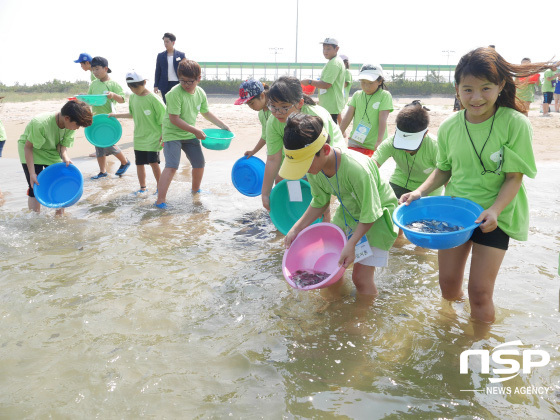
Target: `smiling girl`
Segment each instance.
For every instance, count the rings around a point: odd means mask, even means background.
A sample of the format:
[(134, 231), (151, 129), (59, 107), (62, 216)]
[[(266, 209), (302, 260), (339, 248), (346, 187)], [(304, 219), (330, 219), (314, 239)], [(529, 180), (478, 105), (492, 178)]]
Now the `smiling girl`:
[(476, 221), (481, 224), (466, 243), (455, 248), (438, 251), (439, 279), (443, 297), (449, 300), (460, 300), (463, 296), (462, 283), (467, 260), (472, 251), (468, 288), (472, 318), (484, 322), (492, 322), (496, 319), (493, 298), (494, 284), (511, 238), (522, 241), (527, 240), (529, 224), (529, 210), (527, 196), (522, 180), (524, 175), (535, 178), (536, 168), (532, 146), (532, 129), (528, 119), (521, 112), (520, 102), (516, 98), (516, 88), (514, 78), (528, 76), (548, 66), (543, 63), (521, 66), (508, 63), (493, 48), (478, 48), (463, 56), (456, 67), (455, 76), (457, 94), (464, 109), (454, 114), (442, 123), (438, 131), (438, 150), (437, 167), (427, 180), (414, 191), (403, 195), (399, 201), (407, 204), (428, 194), (449, 181), (445, 190), (445, 195), (467, 198), (481, 205), (484, 209)]

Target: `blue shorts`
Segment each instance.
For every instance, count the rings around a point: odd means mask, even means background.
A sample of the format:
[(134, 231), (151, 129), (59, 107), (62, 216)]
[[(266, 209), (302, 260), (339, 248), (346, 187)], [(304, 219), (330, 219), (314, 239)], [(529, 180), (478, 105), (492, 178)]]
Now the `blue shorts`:
[(193, 169), (197, 169), (204, 168), (205, 164), (204, 156), (201, 147), (200, 140), (196, 139), (180, 140), (173, 140), (164, 142), (163, 150), (165, 159), (165, 168), (178, 169), (181, 155), (181, 150), (183, 150), (189, 161)]
[(543, 104), (551, 104), (553, 99), (553, 92), (543, 92)]
[(2, 151), (5, 144), (5, 141), (0, 141), (0, 157), (2, 157)]

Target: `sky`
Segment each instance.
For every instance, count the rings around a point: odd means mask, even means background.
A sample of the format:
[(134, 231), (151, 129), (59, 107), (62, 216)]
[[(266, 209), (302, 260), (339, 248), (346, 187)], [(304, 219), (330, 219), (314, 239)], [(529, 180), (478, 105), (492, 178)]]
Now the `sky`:
[(296, 61), (296, 13), (298, 9), (297, 62), (325, 62), (320, 43), (328, 36), (339, 40), (341, 54), (347, 55), (352, 63), (422, 64), (455, 64), (463, 54), (477, 47), (494, 44), (498, 52), (508, 61), (519, 63), (523, 57), (530, 57), (534, 63), (560, 57), (560, 45), (551, 29), (548, 38), (543, 40), (541, 26), (543, 17), (540, 6), (531, 8), (526, 2), (494, 0), (445, 1), (305, 0), (244, 0), (240, 2), (225, 0), (141, 2), (115, 0), (106, 3), (78, 0), (0, 0), (0, 82), (12, 86), (15, 82), (30, 85), (56, 79), (68, 81), (88, 80), (88, 75), (74, 61), (83, 52), (108, 58), (112, 79), (124, 82), (126, 72), (133, 68), (149, 79), (148, 84), (152, 86), (157, 53), (164, 50), (162, 37), (165, 32), (175, 33), (177, 39), (175, 47), (196, 61), (291, 62)]

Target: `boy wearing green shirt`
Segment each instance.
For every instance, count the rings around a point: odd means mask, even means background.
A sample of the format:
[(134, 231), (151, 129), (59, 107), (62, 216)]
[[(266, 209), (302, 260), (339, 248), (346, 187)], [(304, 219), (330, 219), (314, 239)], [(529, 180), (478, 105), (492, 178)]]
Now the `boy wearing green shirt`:
[(97, 80), (94, 74), (93, 73), (91, 63), (92, 59), (91, 55), (90, 55), (86, 53), (81, 53), (78, 59), (73, 61), (76, 63), (80, 63), (82, 70), (91, 72), (90, 73), (90, 82)]
[(133, 118), (134, 122), (134, 146), (135, 160), (140, 187), (136, 194), (142, 194), (148, 191), (146, 184), (146, 174), (144, 165), (150, 165), (152, 169), (157, 185), (161, 174), (160, 165), (159, 152), (162, 148), (161, 144), (162, 134), (162, 124), (165, 113), (165, 106), (158, 96), (146, 89), (146, 79), (136, 72), (132, 71), (126, 74), (126, 83), (133, 93), (129, 99), (129, 113), (117, 114), (109, 114), (110, 117), (121, 118)]
[(345, 103), (344, 98), (345, 67), (341, 58), (337, 56), (339, 48), (338, 41), (333, 38), (327, 38), (321, 43), (323, 46), (323, 55), (328, 61), (322, 71), (320, 80), (302, 80), (301, 85), (311, 85), (319, 88), (318, 96), (319, 100), (319, 105), (326, 109), (331, 115), (334, 122), (338, 124), (338, 116), (344, 108)]
[[(112, 72), (108, 67), (108, 63), (107, 59), (98, 56), (93, 58), (91, 63), (93, 73), (97, 79), (89, 87), (88, 94), (108, 94), (106, 104), (99, 106), (92, 106), (93, 115), (104, 114), (108, 114), (112, 112), (114, 103), (125, 103), (125, 92), (119, 84), (111, 80), (108, 74)], [(106, 156), (113, 155), (118, 158), (121, 164), (116, 173), (119, 176), (123, 175), (128, 169), (130, 165), (130, 161), (126, 158), (121, 150), (118, 146), (114, 146), (102, 148), (96, 146), (95, 149), (100, 171), (96, 176), (90, 177), (94, 180), (107, 177), (106, 166)]]
[(549, 68), (544, 73), (544, 80), (542, 85), (543, 99), (543, 110), (542, 117), (549, 117), (553, 116), (549, 113), (550, 107), (551, 102), (552, 104), (554, 89), (552, 82), (556, 78), (556, 73), (555, 69)]
[[(390, 178), (389, 182), (398, 199), (403, 194), (415, 190), (426, 180), (436, 167), (437, 161), (437, 140), (428, 133), (429, 116), (426, 108), (421, 105), (419, 101), (414, 101), (402, 109), (396, 117), (396, 134), (384, 140), (374, 153), (373, 158), (379, 167), (392, 156), (397, 166)], [(432, 191), (429, 195), (441, 195), (443, 186)]]
[(200, 141), (206, 138), (205, 132), (195, 127), (197, 115), (201, 113), (203, 117), (224, 130), (230, 131), (228, 126), (215, 116), (208, 108), (207, 98), (203, 89), (197, 86), (201, 79), (201, 67), (196, 61), (185, 59), (179, 63), (177, 73), (179, 80), (179, 84), (171, 89), (166, 95), (167, 110), (163, 122), (163, 148), (165, 160), (165, 167), (158, 184), (158, 197), (155, 204), (157, 208), (167, 209), (166, 194), (173, 178), (179, 166), (182, 149), (192, 166), (192, 194), (200, 193), (200, 187), (204, 171), (205, 163)]
[(304, 214), (294, 225), (284, 239), (287, 249), (302, 230), (319, 217), (329, 207), (331, 195), (335, 195), (340, 203), (332, 222), (344, 230), (349, 239), (342, 251), (338, 264), (347, 267), (354, 261), (352, 279), (359, 294), (373, 296), (378, 294), (374, 281), (375, 267), (385, 267), (388, 261), (388, 252), (397, 237), (392, 219), (392, 214), (397, 205), (397, 200), (389, 184), (381, 178), (376, 163), (362, 154), (352, 151), (331, 147), (329, 136), (323, 128), (322, 118), (300, 114), (292, 114), (288, 119), (284, 135), (284, 152), (286, 156), (280, 170), (280, 176), (286, 179), (297, 180), (307, 173), (307, 178), (311, 187), (312, 201)]
[(0, 122), (0, 157), (2, 157), (2, 154), (3, 148), (7, 139), (6, 132), (4, 127), (1, 121)]
[[(37, 177), (42, 170), (48, 166), (63, 161), (68, 165), (72, 163), (67, 153), (67, 149), (73, 145), (75, 132), (79, 127), (89, 127), (92, 123), (92, 114), (88, 105), (81, 101), (68, 101), (62, 108), (60, 112), (52, 114), (42, 114), (35, 117), (29, 122), (18, 142), (18, 152), (28, 184), (28, 209), (39, 212), (41, 206), (35, 198), (33, 190), (34, 183), (39, 185)], [(63, 214), (64, 209), (58, 209), (56, 214)]]

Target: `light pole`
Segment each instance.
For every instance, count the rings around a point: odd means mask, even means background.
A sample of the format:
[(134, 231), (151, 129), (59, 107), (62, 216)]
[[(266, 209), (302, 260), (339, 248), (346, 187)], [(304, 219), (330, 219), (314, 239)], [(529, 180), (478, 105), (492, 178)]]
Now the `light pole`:
[[(446, 64), (448, 67), (449, 63), (449, 59), (450, 55), (455, 53), (455, 51), (451, 50), (443, 50), (442, 53), (447, 55), (447, 60)], [(451, 73), (448, 68), (448, 81), (450, 81)]]
[(275, 59), (275, 69), (276, 67), (275, 74), (275, 79), (279, 78), (278, 77), (277, 57), (277, 53), (278, 54), (284, 49), (280, 47), (271, 47), (269, 48), (272, 52), (273, 51)]

